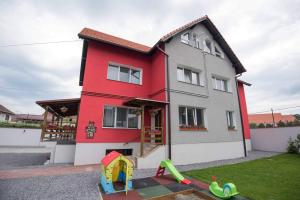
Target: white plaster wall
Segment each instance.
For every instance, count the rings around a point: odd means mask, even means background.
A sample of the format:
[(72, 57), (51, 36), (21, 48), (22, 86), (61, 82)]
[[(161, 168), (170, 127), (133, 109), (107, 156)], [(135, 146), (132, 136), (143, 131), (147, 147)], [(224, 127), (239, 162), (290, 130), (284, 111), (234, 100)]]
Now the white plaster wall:
[(96, 164), (99, 164), (101, 160), (105, 155), (106, 151), (106, 149), (133, 149), (133, 155), (137, 155), (139, 148), (140, 143), (130, 143), (126, 145), (123, 144), (125, 143), (77, 143), (76, 145), (75, 156), (74, 165)]
[(67, 145), (63, 144), (65, 145), (56, 145), (55, 151), (54, 162), (55, 163), (72, 163), (74, 162), (75, 154), (75, 149), (76, 145), (75, 144), (71, 145)]
[(291, 138), (295, 139), (297, 136), (297, 134), (300, 134), (300, 127), (286, 127), (282, 128), (272, 128), (252, 129), (250, 130), (251, 134), (251, 138), (252, 146), (253, 150), (267, 151), (280, 152), (286, 152), (286, 150), (288, 143), (289, 138)]
[(245, 139), (246, 145), (246, 150), (248, 151), (252, 151), (252, 148), (251, 139)]
[(41, 129), (31, 129), (13, 128), (0, 128), (0, 146), (16, 146), (20, 145), (25, 146), (38, 146), (40, 145), (40, 141)]
[(213, 143), (209, 143), (187, 144), (182, 144), (172, 145), (172, 159), (174, 164), (177, 165), (183, 165), (197, 163), (207, 162), (219, 160), (230, 159), (242, 157), (244, 156), (244, 151), (243, 144), (242, 140), (237, 142), (231, 142)]
[(137, 168), (139, 169), (156, 168), (159, 166), (161, 161), (167, 159), (166, 150), (166, 146), (159, 146), (158, 148), (153, 151), (148, 155), (145, 157), (138, 157), (137, 162)]

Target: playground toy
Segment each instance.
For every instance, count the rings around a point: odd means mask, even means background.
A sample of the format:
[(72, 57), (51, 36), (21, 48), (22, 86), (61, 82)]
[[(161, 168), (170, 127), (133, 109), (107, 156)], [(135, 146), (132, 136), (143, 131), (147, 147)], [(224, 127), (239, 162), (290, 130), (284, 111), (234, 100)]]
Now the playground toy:
[(212, 177), (213, 180), (209, 187), (210, 192), (216, 196), (222, 199), (228, 199), (234, 196), (239, 194), (237, 190), (235, 185), (232, 183), (228, 183), (224, 184), (223, 188), (220, 187), (216, 181), (216, 177)]
[(100, 183), (105, 193), (108, 194), (119, 192), (126, 192), (127, 195), (127, 191), (132, 189), (133, 162), (121, 154), (115, 151), (112, 151), (104, 157), (101, 161), (101, 172)]
[(191, 181), (183, 177), (180, 172), (176, 169), (174, 165), (173, 165), (171, 160), (164, 160), (163, 162), (162, 160), (156, 174), (156, 177), (163, 175), (165, 171), (165, 169), (167, 169), (179, 183), (185, 184), (187, 185), (191, 183)]

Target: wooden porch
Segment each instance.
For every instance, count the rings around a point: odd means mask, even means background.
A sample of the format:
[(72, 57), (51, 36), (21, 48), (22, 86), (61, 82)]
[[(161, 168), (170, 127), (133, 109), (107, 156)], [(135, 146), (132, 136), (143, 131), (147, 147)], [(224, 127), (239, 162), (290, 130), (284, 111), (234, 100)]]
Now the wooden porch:
[[(165, 129), (164, 131), (165, 123), (165, 109), (167, 102), (160, 101), (149, 99), (134, 98), (124, 103), (125, 105), (129, 106), (140, 107), (141, 120), (141, 124), (140, 147), (140, 156), (143, 156), (156, 147), (160, 145), (163, 145), (165, 140), (164, 135)], [(145, 110), (149, 111), (151, 117), (151, 125), (149, 126), (145, 125)], [(153, 119), (154, 121), (153, 123), (152, 121)]]
[[(77, 122), (80, 99), (76, 98), (77, 99), (63, 99), (55, 100), (37, 101), (36, 103), (45, 109), (44, 115), (44, 120), (42, 126), (41, 137), (41, 141), (71, 141), (69, 142), (75, 141), (76, 137)], [(51, 121), (47, 120), (49, 115), (50, 115), (52, 119)]]

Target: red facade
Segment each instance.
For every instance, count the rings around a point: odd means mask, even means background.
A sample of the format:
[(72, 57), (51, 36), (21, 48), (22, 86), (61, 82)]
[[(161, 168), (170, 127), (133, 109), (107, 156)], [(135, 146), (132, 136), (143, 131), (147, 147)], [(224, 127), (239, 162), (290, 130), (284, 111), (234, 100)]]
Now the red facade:
[[(123, 106), (124, 102), (132, 98), (140, 98), (157, 100), (162, 101), (166, 101), (165, 86), (165, 56), (159, 49), (147, 54), (99, 42), (89, 41), (85, 67), (83, 84), (80, 107), (77, 130), (76, 142), (81, 143), (110, 143), (139, 141), (141, 129), (115, 128), (103, 128), (103, 118), (104, 106), (108, 105), (113, 106)], [(122, 65), (133, 66), (142, 70), (142, 85), (112, 80), (107, 79), (109, 63), (117, 63)], [(96, 131), (94, 138), (88, 139), (85, 129), (90, 120), (95, 123)], [(146, 109), (145, 114), (145, 125), (150, 126), (150, 116)], [(164, 126), (163, 130), (165, 130), (166, 123), (164, 120)], [(165, 116), (165, 109), (163, 109), (164, 114)]]
[(242, 124), (243, 122), (244, 132), (245, 139), (250, 139), (250, 130), (248, 116), (246, 100), (244, 88), (244, 84), (240, 82), (238, 82), (238, 91), (240, 103), (242, 117), (243, 119)]

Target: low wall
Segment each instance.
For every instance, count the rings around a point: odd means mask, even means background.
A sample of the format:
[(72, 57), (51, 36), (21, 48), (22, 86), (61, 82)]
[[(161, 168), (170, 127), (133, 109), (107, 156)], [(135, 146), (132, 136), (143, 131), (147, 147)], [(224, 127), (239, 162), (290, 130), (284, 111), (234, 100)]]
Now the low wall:
[(295, 139), (297, 136), (297, 134), (300, 134), (300, 127), (286, 127), (282, 128), (267, 128), (255, 129), (251, 129), (251, 137), (252, 149), (255, 150), (265, 151), (282, 152), (286, 152), (286, 150), (289, 138), (291, 138)]
[(40, 143), (41, 129), (12, 128), (0, 128), (0, 146), (39, 146)]

